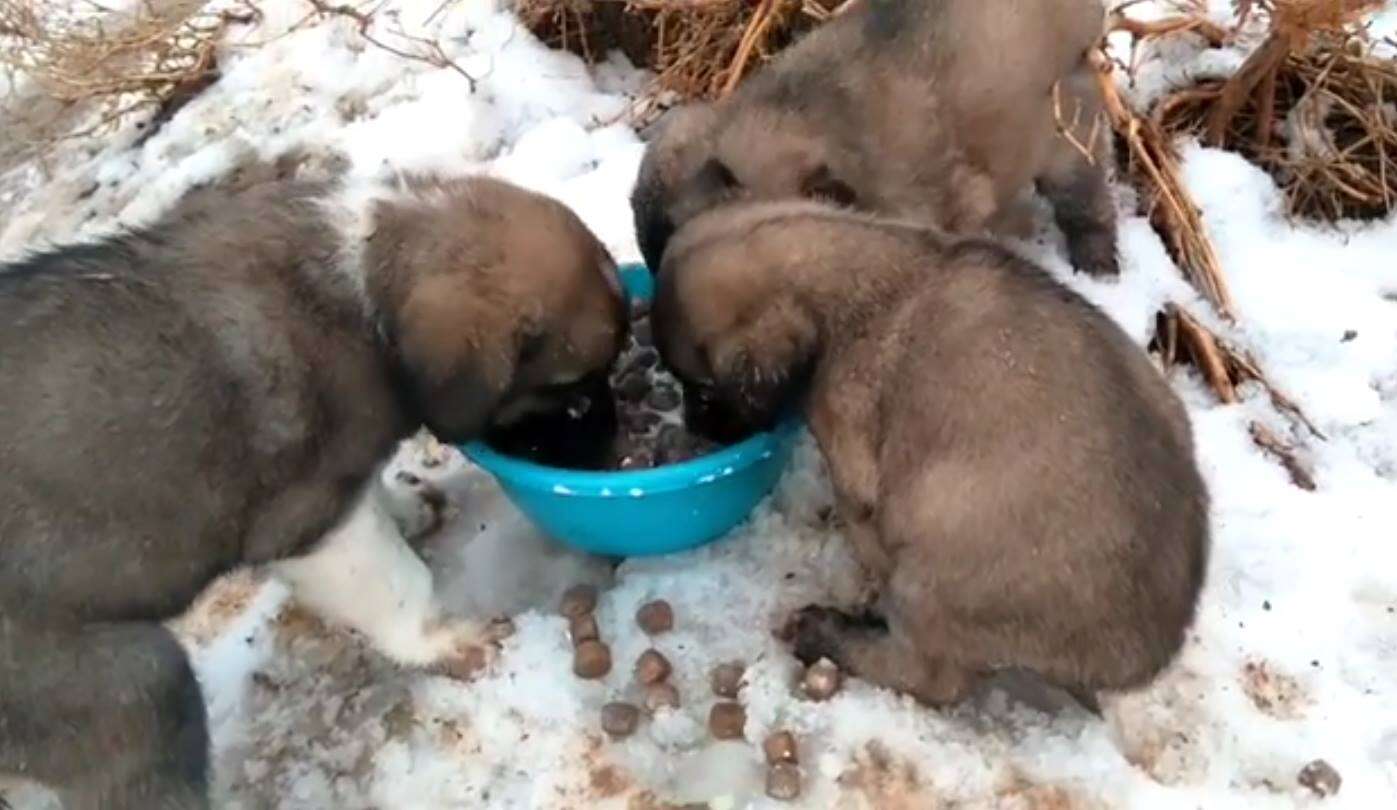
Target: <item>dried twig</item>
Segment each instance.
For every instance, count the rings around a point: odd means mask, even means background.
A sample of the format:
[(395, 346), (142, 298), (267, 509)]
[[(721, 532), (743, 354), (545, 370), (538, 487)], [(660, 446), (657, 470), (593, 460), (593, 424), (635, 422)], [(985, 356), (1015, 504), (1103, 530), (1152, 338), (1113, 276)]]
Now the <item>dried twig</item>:
[(1246, 383), (1256, 383), (1265, 390), (1274, 407), (1315, 438), (1326, 439), (1324, 435), (1295, 402), (1271, 383), (1251, 356), (1227, 342), (1211, 331), (1198, 319), (1178, 305), (1170, 303), (1156, 317), (1156, 333), (1151, 348), (1159, 354), (1166, 369), (1187, 362), (1197, 367), (1207, 383), (1221, 402), (1231, 404), (1239, 401), (1238, 388)]
[[(1159, 357), (1166, 371), (1184, 363), (1194, 365), (1220, 402), (1231, 405), (1240, 401), (1239, 388), (1246, 383), (1255, 383), (1265, 390), (1274, 407), (1308, 435), (1320, 440), (1326, 438), (1294, 402), (1280, 391), (1267, 379), (1253, 359), (1215, 334), (1179, 305), (1170, 303), (1156, 317), (1156, 331), (1150, 347)], [(1290, 446), (1260, 423), (1253, 422), (1250, 427), (1253, 442), (1279, 460), (1297, 486), (1309, 490), (1316, 488), (1313, 476), (1299, 460), (1296, 448)]]
[(1095, 52), (1099, 78), (1106, 113), (1115, 131), (1125, 142), (1140, 185), (1150, 203), (1152, 220), (1187, 277), (1227, 320), (1234, 318), (1234, 304), (1217, 255), (1203, 223), (1199, 211), (1181, 178), (1177, 159), (1169, 139), (1153, 122), (1134, 113), (1121, 97), (1104, 56)]
[(1315, 491), (1317, 487), (1313, 474), (1300, 460), (1295, 449), (1287, 444), (1268, 428), (1259, 422), (1252, 421), (1249, 426), (1249, 431), (1254, 443), (1279, 461), (1288, 473), (1294, 485), (1306, 491)]
[(376, 8), (367, 12), (346, 4), (331, 4), (323, 0), (306, 0), (320, 16), (346, 18), (355, 22), (358, 35), (372, 46), (403, 59), (420, 62), (436, 68), (451, 70), (465, 79), (472, 94), (476, 91), (479, 79), (471, 74), (447, 56), (440, 43), (435, 40), (407, 34), (399, 28), (387, 33), (402, 43), (401, 47), (385, 41), (376, 31)]

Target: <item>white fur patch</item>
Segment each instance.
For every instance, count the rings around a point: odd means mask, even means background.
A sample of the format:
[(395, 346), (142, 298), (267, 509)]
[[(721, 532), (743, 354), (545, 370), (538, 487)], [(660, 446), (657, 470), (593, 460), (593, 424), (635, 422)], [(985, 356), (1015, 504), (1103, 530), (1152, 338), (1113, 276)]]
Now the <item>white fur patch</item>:
[(419, 666), (433, 664), (461, 653), (467, 646), (480, 644), (485, 636), (477, 623), (461, 620), (446, 620), (434, 592), (433, 578), (425, 563), (403, 540), (396, 525), (372, 486), (354, 507), (309, 555), (275, 563), (273, 573), (292, 588), (296, 601), (326, 620), (360, 631), (377, 649), (402, 664)]

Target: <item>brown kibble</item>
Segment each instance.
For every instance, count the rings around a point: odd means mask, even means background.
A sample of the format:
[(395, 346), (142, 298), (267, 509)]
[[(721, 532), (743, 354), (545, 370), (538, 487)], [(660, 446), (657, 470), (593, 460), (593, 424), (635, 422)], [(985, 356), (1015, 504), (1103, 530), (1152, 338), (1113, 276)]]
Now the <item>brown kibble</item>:
[(827, 659), (822, 659), (807, 669), (802, 683), (803, 692), (807, 698), (816, 701), (823, 701), (828, 699), (838, 692), (842, 684), (842, 676), (837, 667)]
[(739, 703), (724, 700), (713, 705), (709, 717), (709, 728), (711, 733), (716, 739), (725, 740), (734, 740), (742, 738), (746, 721), (745, 708)]
[(640, 607), (636, 615), (637, 624), (649, 635), (658, 635), (673, 629), (674, 619), (673, 609), (666, 600), (654, 600)]
[(763, 743), (763, 750), (768, 764), (773, 766), (784, 763), (793, 764), (798, 763), (798, 747), (794, 735), (787, 731), (778, 731), (768, 736)]
[(623, 738), (632, 735), (639, 724), (640, 712), (638, 708), (632, 704), (623, 702), (612, 702), (603, 706), (601, 710), (601, 724), (604, 731), (613, 738)]
[(648, 649), (638, 657), (635, 667), (635, 677), (638, 682), (649, 685), (665, 681), (673, 670), (670, 663), (659, 651), (652, 649)]
[(569, 626), (569, 632), (572, 642), (575, 647), (587, 641), (600, 641), (599, 629), (594, 614), (586, 613), (570, 619)]
[(768, 770), (766, 780), (766, 796), (781, 801), (792, 801), (800, 796), (801, 788), (800, 772), (796, 765), (789, 763), (779, 763), (774, 765)]
[(604, 643), (596, 640), (584, 642), (576, 646), (573, 667), (574, 674), (584, 679), (600, 679), (610, 672), (612, 664), (610, 648)]
[(1342, 784), (1342, 778), (1335, 768), (1323, 759), (1316, 759), (1305, 765), (1298, 774), (1297, 779), (1300, 785), (1306, 788), (1319, 797), (1329, 797), (1338, 793)]
[(560, 613), (570, 619), (583, 615), (592, 613), (596, 607), (598, 599), (598, 591), (593, 585), (581, 584), (570, 587), (563, 595), (560, 604)]
[(653, 713), (661, 708), (678, 708), (680, 704), (680, 696), (676, 687), (667, 681), (648, 685), (645, 691), (644, 702), (646, 709)]
[(737, 698), (745, 675), (745, 666), (739, 662), (728, 662), (717, 666), (710, 672), (710, 683), (713, 693), (722, 698), (733, 699)]

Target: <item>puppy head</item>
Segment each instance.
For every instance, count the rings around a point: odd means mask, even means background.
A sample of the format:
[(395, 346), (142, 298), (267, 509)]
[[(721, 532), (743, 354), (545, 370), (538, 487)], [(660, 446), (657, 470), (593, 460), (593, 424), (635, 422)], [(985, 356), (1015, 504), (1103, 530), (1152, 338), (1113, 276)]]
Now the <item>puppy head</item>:
[(474, 178), (462, 181), (410, 181), (406, 196), (381, 203), (376, 211), (369, 272), (381, 278), (369, 288), (377, 293), (406, 389), (425, 425), (442, 440), (456, 442), (472, 439), (490, 425), (508, 425), (532, 415), (562, 412), (588, 394), (598, 376), (604, 377), (620, 351), (626, 330), (626, 306), (613, 260), (604, 247), (566, 205), (493, 179)]
[(642, 159), (631, 200), (638, 243), (643, 257), (653, 273), (658, 270), (665, 247), (677, 226), (671, 210), (677, 190), (690, 177), (694, 175), (711, 153), (710, 134), (716, 118), (713, 105), (697, 102), (670, 111), (656, 126), (656, 132)]
[(716, 440), (729, 442), (754, 430), (766, 429), (802, 395), (817, 362), (820, 338), (816, 317), (781, 266), (781, 250), (754, 250), (743, 234), (729, 232), (697, 245), (687, 244), (667, 255), (658, 280), (654, 317), (656, 344), (665, 361), (684, 386), (690, 427)]

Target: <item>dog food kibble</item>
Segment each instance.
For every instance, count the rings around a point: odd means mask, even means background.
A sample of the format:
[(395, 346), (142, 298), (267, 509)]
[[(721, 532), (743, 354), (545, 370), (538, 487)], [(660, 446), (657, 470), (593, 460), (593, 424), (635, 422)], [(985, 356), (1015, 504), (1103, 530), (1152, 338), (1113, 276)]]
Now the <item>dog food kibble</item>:
[(729, 701), (723, 701), (713, 705), (709, 717), (709, 726), (710, 732), (717, 740), (734, 740), (742, 738), (746, 720), (745, 709), (741, 704)]
[(610, 377), (619, 433), (612, 442), (611, 455), (605, 466), (617, 470), (640, 470), (684, 461), (716, 451), (721, 445), (689, 432), (683, 423), (683, 391), (677, 379), (661, 365), (661, 359), (653, 344), (647, 308), (633, 303), (630, 335)]
[(768, 764), (773, 766), (783, 763), (794, 764), (798, 762), (798, 750), (795, 738), (789, 731), (779, 731), (769, 735), (763, 742), (763, 751)]
[(721, 698), (736, 699), (742, 684), (745, 672), (745, 666), (738, 662), (730, 662), (717, 665), (710, 673), (710, 683), (713, 693)]
[(646, 400), (650, 385), (644, 370), (640, 369), (633, 369), (624, 373), (618, 380), (615, 386), (616, 395), (623, 403), (638, 403)]
[(825, 658), (807, 668), (802, 684), (804, 694), (812, 700), (819, 701), (827, 700), (839, 691), (842, 681), (842, 677), (837, 667)]
[(1316, 759), (1305, 765), (1300, 771), (1297, 778), (1298, 783), (1319, 797), (1333, 796), (1338, 793), (1342, 784), (1342, 778), (1336, 769), (1323, 759)]
[(677, 387), (670, 385), (656, 385), (649, 393), (646, 399), (646, 404), (654, 410), (667, 412), (677, 409), (681, 404), (681, 396)]
[(639, 626), (649, 635), (659, 635), (672, 629), (674, 622), (674, 616), (672, 606), (666, 600), (654, 600), (641, 606), (637, 612), (636, 619)]
[(592, 640), (578, 644), (575, 650), (573, 668), (575, 674), (580, 678), (593, 680), (602, 678), (610, 672), (612, 664), (610, 649), (604, 642)]
[(771, 767), (767, 773), (765, 791), (767, 796), (778, 801), (793, 801), (800, 796), (801, 789), (799, 768), (795, 765), (790, 763), (779, 763)]
[(625, 738), (633, 734), (639, 724), (640, 712), (637, 706), (623, 702), (612, 702), (603, 706), (601, 710), (601, 724), (604, 731), (610, 736), (615, 739)]
[(635, 674), (636, 680), (643, 684), (655, 684), (666, 680), (672, 671), (670, 663), (661, 653), (653, 649), (648, 649), (639, 656), (635, 666)]
[(570, 620), (569, 632), (572, 642), (576, 646), (588, 641), (596, 641), (600, 640), (599, 628), (594, 615), (589, 612), (575, 617)]
[(560, 604), (560, 613), (570, 619), (593, 612), (597, 606), (598, 592), (594, 586), (583, 584), (571, 587), (563, 594)]
[(646, 709), (653, 713), (661, 708), (678, 708), (680, 704), (680, 697), (677, 688), (669, 682), (658, 682), (645, 687), (644, 702)]

